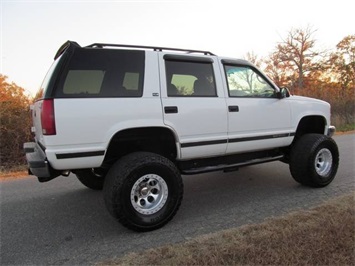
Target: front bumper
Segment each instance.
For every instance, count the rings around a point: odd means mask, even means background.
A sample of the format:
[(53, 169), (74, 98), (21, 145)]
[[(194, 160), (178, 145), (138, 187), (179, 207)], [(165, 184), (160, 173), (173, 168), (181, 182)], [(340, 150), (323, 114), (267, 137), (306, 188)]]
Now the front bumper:
[(45, 152), (42, 149), (38, 144), (39, 143), (31, 142), (26, 142), (28, 143), (24, 143), (24, 150), (26, 154), (26, 158), (29, 168), (30, 175), (31, 174), (37, 176), (39, 181), (41, 182), (45, 182), (50, 180), (60, 175), (60, 173), (52, 168), (46, 158)]
[(329, 126), (327, 134), (328, 137), (332, 137), (335, 133), (336, 131), (336, 127), (334, 126)]

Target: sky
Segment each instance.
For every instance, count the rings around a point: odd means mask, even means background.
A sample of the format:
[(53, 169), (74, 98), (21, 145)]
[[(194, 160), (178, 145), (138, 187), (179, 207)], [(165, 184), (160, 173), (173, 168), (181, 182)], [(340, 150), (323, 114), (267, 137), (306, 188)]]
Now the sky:
[(345, 36), (355, 34), (355, 0), (320, 0), (242, 0), (134, 0), (130, 1), (48, 0), (0, 0), (0, 15), (1, 19), (0, 30), (0, 73), (8, 76), (8, 80), (24, 88), (29, 95), (34, 95), (40, 86), (58, 48), (69, 39), (83, 46), (98, 42), (109, 43), (159, 46), (190, 49), (207, 50), (221, 56), (241, 58), (248, 52), (252, 52), (261, 57), (266, 57), (291, 29), (311, 27), (315, 31), (314, 36), (318, 49), (333, 49)]

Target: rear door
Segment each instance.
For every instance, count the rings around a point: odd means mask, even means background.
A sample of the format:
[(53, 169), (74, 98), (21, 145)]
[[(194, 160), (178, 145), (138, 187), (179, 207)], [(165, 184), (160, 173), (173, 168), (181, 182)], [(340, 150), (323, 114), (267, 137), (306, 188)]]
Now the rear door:
[(159, 53), (159, 61), (161, 77), (161, 88), (164, 122), (168, 126), (173, 129), (178, 137), (181, 150), (180, 159), (189, 159), (202, 156), (206, 157), (224, 155), (227, 147), (227, 109), (222, 87), (222, 81), (220, 75), (217, 60), (212, 57), (180, 55), (175, 55)]

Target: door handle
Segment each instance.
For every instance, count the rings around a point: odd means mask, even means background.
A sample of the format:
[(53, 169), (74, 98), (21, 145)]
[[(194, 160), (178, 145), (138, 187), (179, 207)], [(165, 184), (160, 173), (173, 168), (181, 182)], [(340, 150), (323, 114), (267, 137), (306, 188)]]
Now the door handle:
[(239, 106), (228, 106), (229, 112), (239, 112)]
[(167, 106), (165, 107), (164, 108), (164, 112), (167, 114), (178, 113), (178, 107), (176, 106)]

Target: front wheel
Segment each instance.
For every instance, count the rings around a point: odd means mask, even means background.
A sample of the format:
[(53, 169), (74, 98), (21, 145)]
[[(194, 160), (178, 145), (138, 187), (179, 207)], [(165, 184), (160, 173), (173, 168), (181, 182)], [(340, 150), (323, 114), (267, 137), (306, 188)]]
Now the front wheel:
[(176, 213), (181, 203), (183, 194), (183, 185), (181, 176), (175, 165), (168, 159), (157, 154), (146, 152), (135, 152), (122, 158), (115, 163), (108, 172), (104, 186), (104, 197), (106, 206), (112, 216), (116, 218), (122, 224), (128, 228), (137, 231), (150, 231), (161, 227), (171, 220)]
[(294, 179), (301, 184), (313, 187), (322, 187), (326, 186), (332, 182), (336, 175), (339, 163), (339, 153), (337, 145), (333, 139), (324, 135), (318, 134), (306, 134), (299, 139), (294, 145), (291, 151), (290, 158), (290, 171)]

